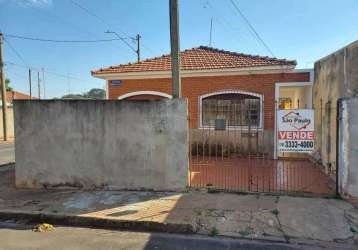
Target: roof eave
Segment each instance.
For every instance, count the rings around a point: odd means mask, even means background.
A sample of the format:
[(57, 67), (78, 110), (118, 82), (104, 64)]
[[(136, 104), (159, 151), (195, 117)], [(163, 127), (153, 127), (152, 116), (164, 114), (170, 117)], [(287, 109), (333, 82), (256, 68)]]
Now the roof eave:
[[(264, 66), (256, 67), (234, 68), (216, 69), (194, 70), (181, 70), (181, 77), (214, 76), (237, 75), (265, 74), (274, 73), (285, 73), (290, 72), (295, 69), (295, 65), (286, 65)], [(106, 80), (123, 79), (134, 79), (157, 78), (171, 78), (171, 71), (146, 71), (144, 72), (124, 72), (120, 73), (114, 72), (105, 72), (107, 73), (99, 72), (92, 72), (92, 76), (98, 78)]]

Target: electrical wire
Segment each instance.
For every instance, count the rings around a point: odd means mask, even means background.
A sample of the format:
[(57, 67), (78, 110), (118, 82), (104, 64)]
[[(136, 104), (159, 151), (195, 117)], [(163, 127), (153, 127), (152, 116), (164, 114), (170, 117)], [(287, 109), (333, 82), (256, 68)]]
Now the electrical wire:
[[(82, 79), (75, 76), (72, 76), (61, 73), (51, 70), (44, 69), (44, 72), (50, 74), (63, 78), (70, 78), (75, 80), (84, 81), (88, 82), (88, 79)], [(42, 68), (39, 68), (31, 66), (30, 67), (25, 65), (21, 65), (10, 61), (6, 61), (5, 64), (5, 65), (10, 65), (25, 68), (30, 69), (36, 71), (42, 71)]]
[(258, 40), (272, 56), (275, 57), (275, 56), (271, 49), (270, 48), (261, 37), (254, 27), (246, 17), (235, 2), (233, 1), (235, 0), (230, 0), (234, 8), (241, 17), (245, 22)]
[[(208, 6), (212, 11), (211, 11), (213, 16), (214, 14), (216, 18), (215, 19), (223, 28), (231, 34), (235, 35), (235, 37), (231, 36), (230, 35), (231, 40), (235, 42), (239, 42), (240, 45), (243, 46), (242, 40), (240, 40), (244, 37), (240, 35), (239, 34), (236, 28), (234, 28), (231, 24), (225, 17), (226, 16), (219, 12), (219, 10), (212, 5), (209, 0), (203, 2), (203, 8), (206, 9), (207, 9)], [(244, 49), (248, 49), (246, 45)]]
[(5, 42), (14, 53), (25, 65), (29, 65), (26, 61), (22, 56), (8, 40), (8, 38), (7, 40), (4, 36), (4, 40)]
[[(62, 23), (72, 28), (77, 31), (82, 32), (80, 33), (85, 33), (90, 36), (97, 40), (100, 39), (98, 36), (91, 31), (83, 27), (81, 27), (75, 23), (69, 21), (68, 18), (64, 18), (58, 15), (54, 12), (41, 12), (37, 11), (34, 14), (35, 17), (39, 17), (39, 15), (41, 15), (52, 21), (54, 20), (58, 22)], [(105, 43), (117, 50), (119, 49), (120, 51), (124, 52), (122, 47), (119, 46), (115, 43)], [(33, 10), (34, 12), (34, 9), (30, 9)]]
[[(112, 25), (109, 23), (104, 19), (95, 13), (91, 11), (87, 8), (77, 2), (73, 0), (69, 0), (70, 2), (71, 3), (79, 8), (88, 14), (100, 21), (104, 24), (110, 28)], [(121, 39), (123, 43), (125, 43), (129, 48), (135, 52), (138, 52), (124, 39), (129, 39), (133, 40), (136, 39), (132, 37), (127, 33), (122, 30), (116, 26), (116, 30), (118, 30), (126, 37), (122, 37), (117, 34), (114, 32), (117, 36), (117, 37)], [(150, 49), (142, 44), (143, 48), (151, 52), (154, 51)]]
[(89, 40), (59, 40), (43, 38), (39, 38), (31, 37), (16, 35), (4, 34), (5, 37), (13, 38), (18, 39), (28, 40), (44, 42), (64, 43), (92, 43), (105, 42), (109, 42), (121, 40), (123, 40), (119, 38), (117, 39), (107, 39)]
[[(17, 64), (13, 62), (8, 62), (10, 61), (4, 62), (8, 64), (26, 68), (31, 69), (38, 71), (42, 71), (42, 70), (47, 73), (58, 76), (58, 77), (69, 78), (69, 76), (54, 71), (48, 70), (43, 70), (43, 68), (36, 68), (32, 66), (28, 63), (27, 62), (21, 54), (16, 50), (14, 46), (12, 46), (10, 42), (4, 36), (4, 41), (6, 42), (9, 47), (24, 64), (24, 65)], [(81, 81), (89, 81), (87, 80), (75, 77), (70, 77), (70, 78)]]
[[(80, 4), (73, 0), (69, 0), (70, 2), (87, 13), (88, 14), (94, 17), (100, 21), (104, 24), (110, 27), (111, 25), (105, 20), (96, 14)], [(127, 33), (122, 30), (118, 28), (117, 28), (121, 33), (128, 37), (130, 37)]]

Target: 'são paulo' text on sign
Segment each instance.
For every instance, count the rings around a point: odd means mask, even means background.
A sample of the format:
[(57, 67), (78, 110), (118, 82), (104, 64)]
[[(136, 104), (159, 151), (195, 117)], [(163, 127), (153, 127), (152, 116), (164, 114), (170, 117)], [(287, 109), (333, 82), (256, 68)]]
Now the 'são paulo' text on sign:
[(314, 148), (314, 111), (311, 109), (293, 109), (289, 110), (278, 110), (277, 115), (277, 132), (278, 152), (312, 152)]

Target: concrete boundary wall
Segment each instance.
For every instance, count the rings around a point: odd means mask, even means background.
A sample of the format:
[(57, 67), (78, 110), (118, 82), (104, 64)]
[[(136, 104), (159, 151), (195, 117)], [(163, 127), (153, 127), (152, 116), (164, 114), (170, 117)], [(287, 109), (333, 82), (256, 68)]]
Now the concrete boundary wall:
[(75, 100), (19, 100), (14, 102), (16, 171), (16, 187), (37, 188), (74, 187), (89, 189), (122, 190), (154, 190), (169, 191), (182, 190), (187, 186), (188, 174), (188, 122), (187, 101), (181, 99), (155, 101), (97, 101)]
[(337, 129), (336, 124), (337, 108), (336, 103), (339, 98), (350, 98), (356, 96), (358, 92), (358, 40), (343, 48), (315, 62), (314, 69), (315, 73), (313, 89), (313, 105), (315, 109), (315, 152), (314, 157), (324, 165), (327, 173), (332, 172), (336, 169), (336, 133)]
[(338, 167), (339, 185), (340, 193), (344, 196), (348, 198), (358, 198), (358, 97), (353, 98), (341, 100), (339, 107), (340, 114), (339, 127), (339, 156)]

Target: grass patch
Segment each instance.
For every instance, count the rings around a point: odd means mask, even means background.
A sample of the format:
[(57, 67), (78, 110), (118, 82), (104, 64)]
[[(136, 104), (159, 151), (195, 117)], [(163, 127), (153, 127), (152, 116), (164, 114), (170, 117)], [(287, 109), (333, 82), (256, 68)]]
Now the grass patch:
[(237, 191), (233, 193), (236, 193), (234, 194), (243, 195), (249, 195), (250, 193), (246, 191)]
[(279, 214), (279, 210), (275, 208), (274, 210), (273, 208), (270, 212), (275, 215), (277, 216)]
[(203, 212), (201, 211), (203, 210), (197, 209), (193, 210), (195, 211), (196, 215), (201, 216)]
[(246, 227), (246, 228), (239, 231), (239, 234), (243, 237), (245, 237), (251, 234), (254, 234), (254, 232), (253, 228), (249, 227)]
[(216, 227), (212, 227), (209, 232), (209, 236), (212, 237), (217, 236), (219, 232), (219, 231)]
[(350, 226), (350, 231), (353, 233), (358, 233), (358, 232), (354, 227)]
[(342, 200), (342, 197), (339, 195), (325, 195), (327, 196), (323, 196), (320, 198), (327, 199), (333, 199)]
[(220, 191), (220, 190), (214, 187), (208, 187), (207, 190), (208, 193), (219, 193)]

